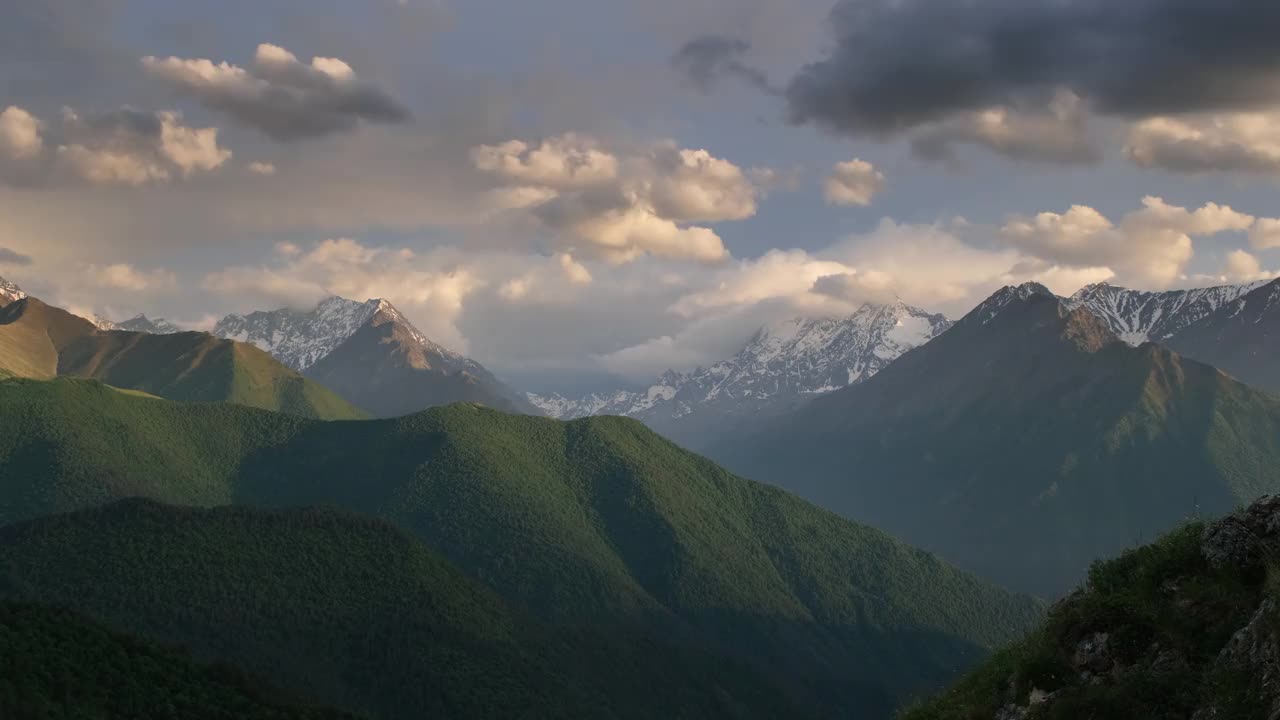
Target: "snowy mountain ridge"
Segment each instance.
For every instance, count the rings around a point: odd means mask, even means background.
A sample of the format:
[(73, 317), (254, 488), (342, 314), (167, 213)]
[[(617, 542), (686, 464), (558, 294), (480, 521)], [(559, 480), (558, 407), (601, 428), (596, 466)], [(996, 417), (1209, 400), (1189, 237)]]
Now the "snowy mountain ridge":
[(273, 355), (287, 366), (297, 371), (303, 371), (327, 355), (352, 336), (380, 310), (391, 307), (385, 300), (375, 299), (359, 302), (334, 296), (323, 300), (310, 311), (285, 308), (270, 311), (258, 311), (245, 315), (228, 315), (216, 324), (212, 332), (216, 336), (252, 344)]
[(687, 373), (667, 372), (645, 390), (596, 393), (575, 400), (558, 395), (530, 395), (529, 400), (553, 418), (569, 419), (594, 415), (620, 415), (642, 419), (677, 419), (704, 411), (733, 414), (749, 412), (776, 400), (827, 393), (867, 379), (907, 351), (923, 344), (952, 326), (948, 319), (899, 302), (888, 305), (867, 304), (850, 316), (839, 318), (795, 318), (760, 328), (734, 357)]
[(23, 299), (28, 295), (17, 285), (0, 276), (0, 306)]
[(109, 331), (124, 331), (160, 335), (166, 335), (184, 332), (183, 329), (163, 318), (151, 320), (144, 314), (140, 314), (130, 319), (120, 322), (116, 322), (100, 315), (94, 317), (92, 321), (100, 330)]
[(1164, 342), (1225, 306), (1238, 301), (1246, 295), (1270, 281), (1260, 281), (1253, 283), (1194, 289), (1157, 292), (1138, 291), (1103, 283), (1086, 286), (1066, 300), (1068, 308), (1084, 307), (1103, 319), (1121, 339), (1133, 347), (1148, 342)]

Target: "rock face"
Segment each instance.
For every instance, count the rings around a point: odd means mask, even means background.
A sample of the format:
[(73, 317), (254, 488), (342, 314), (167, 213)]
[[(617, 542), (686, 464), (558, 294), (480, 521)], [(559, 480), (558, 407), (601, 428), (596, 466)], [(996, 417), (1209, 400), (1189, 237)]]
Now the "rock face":
[(1260, 567), (1274, 555), (1276, 543), (1280, 541), (1280, 496), (1266, 496), (1246, 509), (1207, 527), (1202, 540), (1202, 551), (1207, 561), (1216, 569), (1230, 568), (1251, 569)]
[(1173, 337), (1167, 343), (1170, 348), (1186, 356), (1208, 363), (1245, 382), (1273, 393), (1280, 393), (1280, 364), (1274, 361), (1280, 351), (1280, 279), (1257, 288), (1218, 309)]

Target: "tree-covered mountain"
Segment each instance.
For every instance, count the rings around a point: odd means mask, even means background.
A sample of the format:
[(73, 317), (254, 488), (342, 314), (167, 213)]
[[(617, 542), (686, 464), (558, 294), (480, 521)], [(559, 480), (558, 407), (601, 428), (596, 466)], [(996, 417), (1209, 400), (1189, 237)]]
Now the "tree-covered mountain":
[(1245, 382), (1273, 393), (1280, 393), (1280, 318), (1280, 279), (1262, 286), (1219, 308), (1167, 342), (1174, 350), (1218, 367)]
[(934, 341), (903, 356), (868, 382), (820, 399), (768, 426), (767, 432), (728, 440), (711, 454), (733, 468), (779, 485), (846, 516), (875, 525), (1007, 586), (1050, 596), (1062, 594), (1082, 578), (1090, 563), (1162, 533), (1195, 512), (1220, 513), (1280, 487), (1280, 401), (1235, 381), (1217, 370), (1150, 344), (1135, 348), (1119, 341), (1106, 324), (1084, 308), (1071, 309), (1040, 285), (1001, 290)]
[(323, 386), (292, 371), (255, 347), (195, 332), (160, 335), (140, 332), (102, 331), (91, 322), (28, 296), (0, 308), (0, 375), (44, 379), (56, 377), (92, 378), (112, 385), (179, 401), (229, 402), (316, 418), (335, 419), (363, 417), (362, 413)]
[(807, 703), (859, 718), (882, 716), (904, 694), (942, 682), (1030, 623), (1041, 611), (1036, 602), (996, 589), (925, 554), (769, 487), (743, 480), (661, 438), (634, 420), (597, 417), (568, 423), (503, 413), (464, 403), (394, 420), (328, 424), (228, 405), (180, 405), (134, 397), (92, 382), (9, 380), (0, 388), (0, 443), (0, 524), (137, 496), (190, 505), (241, 504), (272, 507), (324, 504), (377, 516), (408, 530), (464, 572), (552, 626), (655, 627), (763, 669)]
[(1093, 566), (1086, 585), (1054, 608), (1042, 626), (1023, 640), (1002, 651), (946, 693), (903, 714), (904, 720), (1129, 720), (1133, 719), (1258, 720), (1280, 716), (1280, 589), (1274, 580), (1280, 568), (1280, 498), (1270, 497), (1219, 522), (1188, 524), (1156, 543)]
[(111, 631), (82, 616), (68, 611), (30, 604), (0, 603), (0, 716), (9, 720), (72, 720), (128, 718), (142, 720), (176, 718), (192, 720), (355, 720), (345, 713), (310, 708), (228, 665), (202, 665), (183, 653)]
[(362, 303), (333, 296), (311, 310), (283, 309), (228, 316), (215, 325), (214, 335), (252, 344), (270, 353), (294, 370), (329, 387), (356, 406), (378, 417), (395, 417), (454, 402), (476, 402), (505, 411), (539, 414), (538, 410), (521, 395), (505, 385), (481, 365), (430, 340), (387, 300), (373, 299)]
[(204, 510), (171, 507), (145, 500), (125, 500), (110, 505), (0, 529), (5, 562), (0, 571), (0, 598), (74, 608), (105, 623), (155, 641), (187, 647), (199, 657), (233, 664), (307, 697), (381, 718), (460, 717), (629, 718), (726, 716), (775, 717), (820, 710), (792, 697), (785, 687), (725, 656), (640, 627), (616, 626), (606, 633), (590, 626), (553, 631), (507, 606), (500, 598), (415, 539), (385, 523), (329, 510), (266, 511), (235, 508)]

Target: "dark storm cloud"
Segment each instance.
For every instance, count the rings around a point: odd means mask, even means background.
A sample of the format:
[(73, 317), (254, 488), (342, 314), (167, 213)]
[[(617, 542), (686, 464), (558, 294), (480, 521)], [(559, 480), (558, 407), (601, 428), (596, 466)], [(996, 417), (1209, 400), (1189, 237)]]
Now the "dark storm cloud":
[(743, 59), (750, 50), (750, 45), (745, 39), (720, 35), (704, 35), (688, 42), (673, 56), (672, 65), (681, 73), (701, 92), (708, 93), (725, 78), (736, 78), (755, 88), (771, 94), (776, 92), (763, 71), (746, 63)]
[(1016, 107), (1064, 88), (1074, 91), (1097, 113), (1126, 117), (1259, 107), (1280, 100), (1280, 3), (1269, 0), (853, 0), (840, 0), (830, 16), (837, 43), (829, 56), (802, 69), (785, 90), (793, 122), (814, 123), (844, 133), (890, 134), (947, 118), (958, 113), (1002, 105)]
[(26, 266), (32, 264), (32, 258), (28, 256), (4, 247), (0, 246), (0, 265)]
[(354, 130), (361, 121), (392, 124), (406, 122), (411, 113), (388, 92), (377, 86), (359, 79), (345, 62), (332, 58), (314, 58), (311, 64), (304, 64), (283, 48), (264, 44), (259, 47), (251, 70), (228, 64), (196, 59), (145, 57), (142, 62), (148, 72), (198, 99), (208, 107), (225, 113), (241, 123), (256, 128), (276, 140), (288, 141)]

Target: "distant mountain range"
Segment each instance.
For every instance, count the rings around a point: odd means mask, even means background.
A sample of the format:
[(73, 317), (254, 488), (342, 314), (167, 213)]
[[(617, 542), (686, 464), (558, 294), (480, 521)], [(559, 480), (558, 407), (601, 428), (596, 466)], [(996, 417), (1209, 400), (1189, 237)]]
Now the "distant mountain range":
[(116, 322), (100, 317), (95, 318), (93, 322), (100, 330), (117, 330), (160, 335), (175, 334), (185, 331), (176, 325), (162, 318), (151, 320), (144, 314), (140, 314), (130, 319), (120, 322)]
[[(569, 713), (579, 717), (781, 716), (887, 718), (900, 700), (944, 682), (1029, 626), (1043, 612), (1040, 603), (996, 588), (870, 528), (854, 524), (771, 487), (739, 478), (663, 439), (632, 419), (592, 418), (566, 423), (459, 404), (393, 420), (325, 423), (229, 405), (183, 405), (133, 396), (96, 382), (0, 380), (0, 527), (0, 594), (79, 609), (96, 618), (157, 640), (196, 644), (205, 654), (251, 665), (281, 685), (350, 693), (351, 706), (380, 710), (378, 717), (408, 717), (386, 708), (440, 695), (441, 677), (482, 692), (492, 663), (508, 669), (500, 700), (522, 699), (522, 656), (586, 688), (598, 677), (631, 688), (621, 709)], [(227, 511), (215, 516), (133, 507), (46, 520), (38, 519), (133, 496), (196, 507), (237, 503), (257, 508), (324, 506), (370, 515), (400, 527), (395, 533), (367, 520)], [(525, 613), (552, 632), (524, 634), (518, 621), (506, 641), (481, 635)], [(444, 654), (414, 658), (406, 633)], [(501, 597), (493, 623), (471, 618), (494, 607), (491, 592)]]
[(1259, 287), (1222, 306), (1170, 340), (1168, 345), (1177, 351), (1213, 365), (1246, 382), (1280, 395), (1280, 279)]
[(823, 506), (894, 533), (1000, 583), (1047, 596), (1060, 595), (1080, 579), (1091, 562), (1156, 535), (1197, 513), (1218, 514), (1280, 487), (1280, 400), (1236, 381), (1216, 369), (1149, 343), (1137, 349), (1120, 341), (1106, 322), (1084, 307), (1058, 298), (1042, 286), (1030, 284), (997, 292), (941, 336), (896, 361), (867, 382), (819, 398), (741, 437), (730, 432), (710, 454), (733, 468), (797, 492)]
[(618, 415), (635, 418), (666, 434), (686, 441), (699, 430), (789, 408), (802, 401), (867, 380), (904, 353), (929, 341), (949, 328), (952, 323), (944, 317), (899, 302), (887, 305), (868, 304), (844, 318), (794, 319), (761, 328), (733, 358), (685, 373), (669, 371), (643, 392), (596, 393), (579, 399), (531, 395), (530, 400), (552, 417), (566, 419), (598, 415)]
[(249, 343), (269, 352), (289, 367), (333, 389), (351, 403), (379, 417), (398, 416), (453, 402), (478, 402), (501, 410), (538, 414), (538, 410), (521, 395), (504, 384), (480, 364), (432, 342), (386, 300), (374, 299), (361, 303), (333, 296), (307, 312), (290, 308), (228, 316), (216, 324), (213, 335)]

